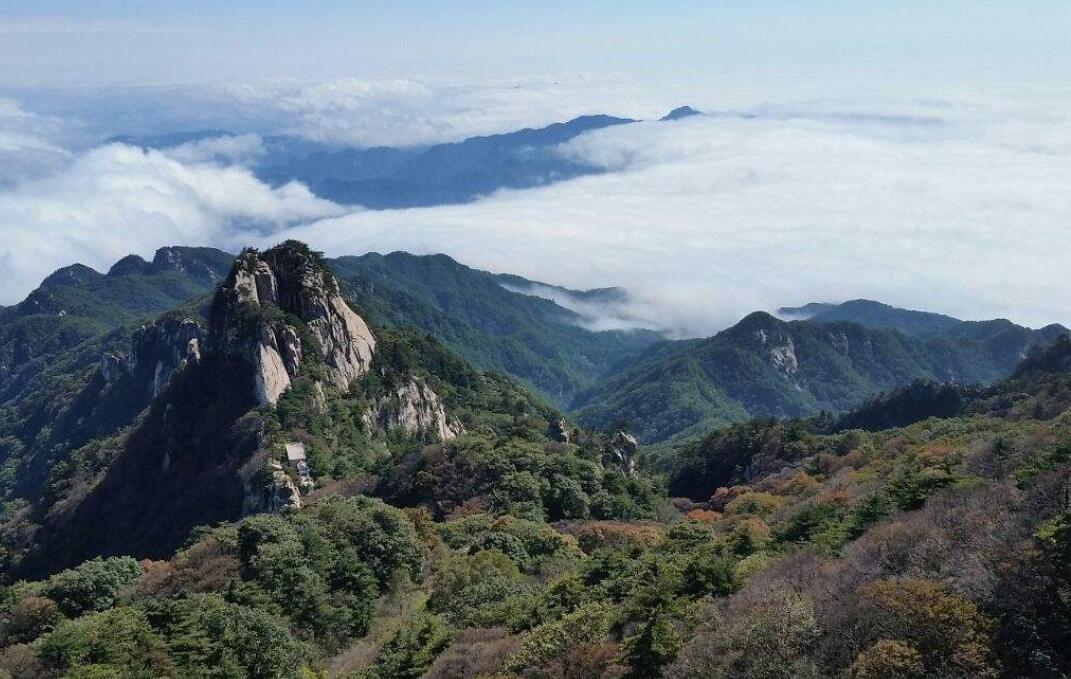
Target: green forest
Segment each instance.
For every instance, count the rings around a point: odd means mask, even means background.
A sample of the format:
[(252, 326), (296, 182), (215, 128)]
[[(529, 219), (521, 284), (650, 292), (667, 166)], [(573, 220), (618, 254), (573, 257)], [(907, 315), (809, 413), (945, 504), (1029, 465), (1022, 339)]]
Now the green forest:
[[(960, 322), (926, 326), (926, 337), (839, 318), (788, 323), (758, 315), (709, 340), (672, 343), (646, 333), (586, 331), (551, 301), (517, 295), (450, 260), (405, 256), (331, 259), (291, 242), (231, 258), (192, 248), (102, 274), (78, 272), (48, 280), (24, 305), (0, 309), (0, 560), (0, 676), (86, 679), (167, 677), (412, 679), (428, 678), (991, 678), (1071, 676), (1071, 339), (1015, 334), (1025, 359), (1011, 361), (990, 334), (953, 338)], [(361, 326), (336, 305), (342, 298), (375, 338), (369, 359), (344, 346), (363, 337)], [(795, 370), (769, 358), (773, 337), (792, 341)], [(867, 340), (868, 356), (827, 343), (830, 332)], [(267, 379), (287, 380), (274, 403), (257, 401)], [(569, 404), (587, 388), (591, 403), (570, 415)], [(303, 469), (287, 456), (300, 443)]]

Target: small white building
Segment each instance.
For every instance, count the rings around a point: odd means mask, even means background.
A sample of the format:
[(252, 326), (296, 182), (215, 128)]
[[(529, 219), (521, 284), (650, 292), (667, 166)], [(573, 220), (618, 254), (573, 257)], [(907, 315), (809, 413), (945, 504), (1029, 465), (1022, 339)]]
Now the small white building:
[(288, 463), (297, 471), (299, 482), (299, 486), (306, 492), (312, 489), (314, 485), (306, 459), (306, 451), (305, 444), (301, 442), (286, 442), (285, 445)]
[(301, 442), (286, 442), (285, 447), (288, 461), (291, 465), (295, 465), (300, 461), (306, 461), (306, 451), (305, 444)]

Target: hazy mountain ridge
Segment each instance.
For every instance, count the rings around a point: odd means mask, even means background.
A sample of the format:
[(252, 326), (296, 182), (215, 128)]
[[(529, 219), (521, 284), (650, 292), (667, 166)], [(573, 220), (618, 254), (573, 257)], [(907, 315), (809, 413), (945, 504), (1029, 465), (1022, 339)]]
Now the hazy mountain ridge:
[[(605, 171), (600, 168), (568, 159), (556, 152), (556, 147), (584, 133), (638, 121), (602, 114), (583, 116), (537, 128), (530, 128), (422, 147), (344, 147), (271, 134), (262, 138), (262, 152), (248, 161), (258, 178), (275, 187), (294, 180), (306, 184), (317, 196), (342, 204), (353, 204), (376, 210), (466, 203), (500, 189), (523, 189), (541, 186), (576, 177)], [(107, 140), (148, 148), (163, 149), (235, 135), (218, 129), (155, 135), (125, 135)], [(670, 121), (700, 113), (689, 107), (679, 107), (660, 120)]]

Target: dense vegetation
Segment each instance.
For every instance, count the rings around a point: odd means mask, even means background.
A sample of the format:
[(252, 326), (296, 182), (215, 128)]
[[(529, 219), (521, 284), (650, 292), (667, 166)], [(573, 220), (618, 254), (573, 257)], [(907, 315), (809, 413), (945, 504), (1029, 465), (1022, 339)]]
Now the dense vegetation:
[(753, 313), (735, 325), (706, 340), (671, 342), (655, 346), (626, 368), (578, 396), (571, 407), (579, 423), (604, 428), (623, 418), (630, 422), (640, 440), (652, 443), (691, 437), (715, 427), (757, 416), (793, 417), (845, 411), (865, 399), (917, 380), (985, 385), (1008, 375), (1030, 347), (1051, 341), (1068, 330), (1056, 325), (1035, 331), (1003, 321), (980, 323), (955, 322), (949, 329), (935, 334), (904, 334), (900, 328), (911, 327), (902, 317), (921, 313), (878, 306), (889, 311), (886, 316), (859, 314), (867, 323), (818, 320), (784, 322), (762, 312)]
[[(706, 431), (702, 436), (638, 455), (624, 433), (572, 427), (553, 407), (501, 374), (479, 370), (421, 328), (375, 326), (377, 348), (369, 372), (345, 394), (326, 383), (326, 365), (305, 322), (269, 304), (235, 321), (244, 329), (262, 323), (289, 326), (305, 348), (300, 372), (274, 408), (250, 402), (248, 365), (217, 352), (183, 368), (154, 400), (124, 378), (108, 382), (90, 357), (132, 341), (130, 329), (95, 336), (49, 362), (4, 415), (4, 585), (0, 590), (0, 670), (13, 677), (350, 677), (364, 679), (483, 677), (805, 677), (895, 678), (1062, 677), (1071, 669), (1071, 339), (1033, 350), (1009, 377), (983, 389), (921, 381), (874, 398), (840, 417), (753, 419)], [(456, 436), (385, 424), (409, 384), (425, 385), (440, 399)], [(315, 486), (297, 506), (263, 503), (292, 441), (303, 442)], [(792, 326), (798, 362), (813, 336)], [(885, 343), (877, 347), (904, 347), (904, 335), (882, 330)], [(285, 244), (316, 267), (322, 260), (299, 244)], [(781, 327), (745, 326), (746, 336)]]
[[(899, 677), (1060, 676), (1071, 670), (1071, 619), (1065, 605), (1071, 590), (1071, 423), (1066, 410), (1046, 420), (999, 408), (1011, 387), (972, 400), (974, 415), (925, 420), (905, 428), (823, 435), (818, 421), (759, 421), (731, 428), (681, 450), (672, 463), (670, 487), (688, 496), (639, 517), (602, 518), (554, 504), (535, 492), (516, 502), (517, 481), (498, 477), (481, 500), (456, 506), (438, 519), (424, 507), (400, 510), (370, 498), (325, 496), (299, 511), (255, 517), (195, 532), (187, 545), (167, 561), (93, 560), (39, 582), (13, 584), (4, 599), (2, 664), (15, 676), (306, 676), (403, 677), (525, 676), (746, 677)], [(1069, 374), (1032, 370), (1030, 378), (1048, 409), (1067, 388)], [(479, 466), (495, 470), (526, 454), (514, 446)], [(410, 476), (449, 474), (447, 467), (424, 467)], [(559, 471), (557, 452), (542, 462)]]
[(353, 301), (370, 320), (378, 325), (415, 326), (433, 335), (451, 349), (478, 367), (505, 372), (547, 397), (555, 405), (565, 408), (577, 393), (590, 386), (614, 367), (661, 338), (652, 331), (591, 331), (582, 327), (580, 316), (546, 299), (511, 291), (503, 286), (501, 277), (464, 266), (444, 255), (418, 257), (397, 251), (388, 255), (370, 254), (359, 257), (343, 257), (329, 261), (333, 271), (349, 285)]

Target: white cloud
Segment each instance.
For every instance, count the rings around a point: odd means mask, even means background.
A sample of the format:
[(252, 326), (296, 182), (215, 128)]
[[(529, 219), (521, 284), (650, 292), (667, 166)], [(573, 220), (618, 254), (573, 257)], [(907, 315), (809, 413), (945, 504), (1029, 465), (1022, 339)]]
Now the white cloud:
[(619, 75), (593, 75), (584, 73), (492, 80), (396, 79), (342, 79), (316, 82), (269, 80), (217, 85), (149, 85), (60, 90), (24, 90), (18, 95), (28, 109), (50, 112), (67, 120), (83, 120), (94, 143), (115, 135), (150, 134), (217, 128), (234, 133), (287, 134), (326, 143), (362, 146), (409, 146), (458, 141), (471, 136), (507, 132), (526, 127), (540, 127), (586, 114), (607, 114), (637, 118), (657, 118), (679, 104), (726, 104), (741, 97), (727, 99), (723, 90), (703, 101), (692, 86), (680, 83), (650, 84)]
[(471, 136), (493, 134), (528, 127), (538, 127), (583, 115), (601, 113), (632, 117), (659, 117), (678, 103), (671, 99), (666, 103), (666, 87), (656, 92), (633, 79), (621, 76), (567, 75), (476, 82), (402, 79), (382, 81), (378, 80), (343, 79), (319, 83), (268, 82), (252, 83), (219, 89), (220, 98), (231, 100), (229, 105), (254, 106), (273, 111), (289, 122), (280, 131), (318, 141), (363, 146), (409, 146), (458, 141)]
[(273, 189), (255, 179), (246, 168), (208, 163), (184, 163), (157, 151), (147, 151), (119, 144), (98, 147), (76, 158), (69, 166), (48, 177), (26, 180), (0, 194), (0, 223), (4, 232), (0, 244), (0, 260), (8, 262), (0, 271), (0, 288), (4, 304), (19, 300), (53, 269), (77, 262), (104, 270), (118, 258), (130, 252), (149, 256), (157, 247), (168, 244), (215, 245), (235, 248), (266, 233), (271, 233), (293, 223), (342, 213), (338, 206), (313, 196), (304, 186), (294, 183)]
[[(200, 90), (168, 109), (171, 124), (189, 115), (225, 114), (264, 132), (263, 121), (316, 138), (365, 144), (427, 143), (536, 125), (596, 111), (651, 119), (676, 104), (689, 103), (719, 115), (617, 127), (582, 136), (559, 152), (603, 167), (609, 172), (529, 191), (504, 191), (470, 205), (348, 214), (293, 184), (272, 191), (241, 167), (262, 150), (257, 135), (199, 142), (162, 153), (110, 146), (72, 154), (55, 120), (0, 101), (0, 156), (7, 136), (12, 156), (28, 164), (0, 177), (0, 281), (6, 303), (18, 299), (54, 268), (79, 261), (105, 269), (116, 257), (173, 243), (208, 244), (232, 248), (298, 236), (335, 255), (399, 249), (449, 253), (467, 264), (576, 288), (621, 285), (633, 292), (634, 304), (603, 319), (584, 309), (589, 322), (604, 328), (638, 319), (683, 335), (709, 334), (755, 309), (864, 297), (971, 318), (1006, 317), (1035, 326), (1055, 321), (1071, 324), (1071, 249), (1065, 232), (1071, 220), (1071, 124), (1066, 117), (1066, 92), (1004, 91), (931, 99), (911, 95), (766, 103), (745, 91), (653, 89), (645, 94), (634, 80), (577, 76), (486, 84), (337, 82), (318, 86), (295, 84)], [(153, 110), (159, 91), (140, 99), (134, 118)], [(91, 108), (97, 120), (115, 109)]]
[(448, 253), (476, 267), (513, 272), (570, 287), (623, 285), (637, 295), (637, 314), (683, 335), (708, 334), (751, 311), (817, 300), (833, 301), (864, 297), (971, 318), (1005, 316), (1024, 323), (1071, 322), (1071, 250), (1066, 233), (1071, 217), (1069, 125), (1048, 107), (908, 102), (891, 117), (879, 106), (864, 116), (856, 106), (845, 116), (805, 109), (753, 117), (706, 117), (612, 128), (580, 137), (561, 151), (615, 171), (520, 193), (508, 190), (471, 205), (350, 215), (288, 230), (287, 235), (302, 238), (334, 254), (397, 249)]
[(250, 164), (265, 152), (262, 138), (254, 133), (241, 135), (212, 137), (191, 142), (166, 149), (164, 153), (169, 157), (185, 163), (210, 162), (221, 162), (233, 164)]
[(60, 123), (53, 119), (37, 116), (22, 109), (18, 102), (8, 99), (0, 99), (0, 188), (26, 178), (45, 175), (60, 168), (74, 157), (54, 140), (60, 129)]

